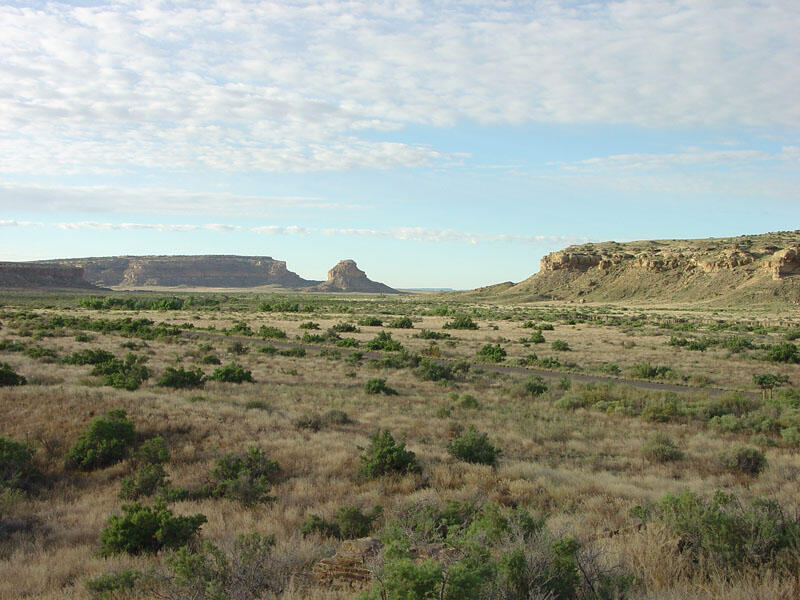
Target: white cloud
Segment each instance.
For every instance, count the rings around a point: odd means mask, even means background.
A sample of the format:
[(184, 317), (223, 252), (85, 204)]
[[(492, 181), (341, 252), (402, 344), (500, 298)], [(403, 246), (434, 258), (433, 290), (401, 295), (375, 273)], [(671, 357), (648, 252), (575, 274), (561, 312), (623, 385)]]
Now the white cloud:
[(213, 231), (219, 233), (252, 233), (260, 235), (279, 235), (304, 236), (317, 234), (340, 237), (364, 237), (428, 243), (465, 243), (470, 244), (503, 242), (514, 243), (552, 245), (565, 245), (583, 243), (594, 241), (589, 238), (574, 236), (495, 234), (476, 233), (413, 227), (401, 227), (384, 230), (343, 228), (311, 228), (300, 226), (269, 225), (248, 227), (224, 224), (177, 224), (121, 223), (86, 221), (62, 222), (44, 222), (0, 220), (0, 227), (35, 228), (44, 228), (53, 227), (64, 230), (145, 230), (169, 232)]
[(219, 192), (194, 192), (180, 189), (95, 186), (79, 186), (0, 183), (0, 209), (11, 211), (23, 206), (30, 211), (49, 213), (70, 211), (106, 213), (110, 212), (166, 214), (180, 215), (201, 213), (205, 215), (264, 217), (276, 212), (297, 211), (357, 211), (363, 206), (329, 201), (323, 198), (295, 196), (277, 197), (238, 194)]
[(536, 122), (637, 124), (650, 127), (697, 126), (796, 129), (800, 124), (800, 72), (796, 65), (800, 49), (800, 4), (792, 0), (724, 3), (689, 0), (627, 0), (599, 3), (550, 2), (378, 1), (319, 2), (308, 0), (286, 0), (269, 2), (132, 0), (75, 6), (60, 2), (0, 9), (0, 173), (115, 173), (141, 167), (181, 171), (208, 169), (225, 172), (336, 170), (434, 165), (450, 158), (422, 143), (393, 141), (389, 132), (411, 126), (450, 126), (465, 121), (496, 125)]

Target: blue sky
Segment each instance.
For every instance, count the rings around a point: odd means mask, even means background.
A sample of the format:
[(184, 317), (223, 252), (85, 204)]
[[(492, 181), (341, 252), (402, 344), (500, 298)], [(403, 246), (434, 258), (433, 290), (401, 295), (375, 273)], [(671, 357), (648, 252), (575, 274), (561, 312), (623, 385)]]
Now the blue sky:
[(222, 2), (144, 0), (133, 2), (0, 2), (0, 260), (139, 254), (221, 253), (274, 256), (303, 277), (319, 279), (341, 258), (352, 258), (374, 279), (396, 286), (470, 288), (530, 276), (545, 253), (585, 241), (722, 236), (800, 228), (800, 4), (794, 0), (753, 2), (648, 0), (609, 2), (468, 1)]

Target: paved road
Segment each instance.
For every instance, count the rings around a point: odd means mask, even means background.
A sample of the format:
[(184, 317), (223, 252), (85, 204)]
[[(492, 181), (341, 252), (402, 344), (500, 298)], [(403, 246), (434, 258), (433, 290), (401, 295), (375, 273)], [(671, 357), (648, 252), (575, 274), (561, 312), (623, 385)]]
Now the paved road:
[[(550, 380), (557, 380), (566, 375), (575, 383), (604, 383), (621, 384), (646, 390), (669, 391), (680, 393), (702, 393), (714, 396), (719, 396), (734, 391), (750, 397), (760, 398), (761, 393), (713, 387), (697, 387), (672, 383), (631, 379), (616, 377), (584, 374), (488, 363), (470, 363), (471, 369), (504, 373), (531, 375), (537, 375)], [(314, 344), (239, 336), (231, 336), (223, 334), (188, 330), (184, 332), (184, 337), (218, 339), (260, 345), (271, 345), (283, 349), (302, 348), (308, 353), (318, 354), (323, 350), (336, 350), (346, 355), (359, 350), (367, 358), (381, 358), (385, 355), (380, 352), (339, 347), (323, 344)], [(455, 361), (444, 359), (431, 359), (438, 363), (453, 365)]]

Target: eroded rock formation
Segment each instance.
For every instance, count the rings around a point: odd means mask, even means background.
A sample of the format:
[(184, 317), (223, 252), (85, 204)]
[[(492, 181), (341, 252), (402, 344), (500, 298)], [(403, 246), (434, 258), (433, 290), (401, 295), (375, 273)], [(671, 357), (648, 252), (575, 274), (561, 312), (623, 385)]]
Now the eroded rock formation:
[[(729, 238), (714, 238), (698, 240), (659, 240), (622, 243), (607, 242), (574, 246), (549, 254), (541, 259), (539, 272), (519, 283), (493, 292), (497, 296), (523, 299), (598, 300), (647, 300), (691, 302), (714, 301), (721, 304), (749, 302), (800, 302), (800, 230)], [(491, 287), (484, 295), (492, 295)]]
[(351, 260), (342, 260), (328, 272), (328, 280), (314, 287), (316, 291), (383, 293), (399, 293), (398, 291), (384, 284), (368, 279), (365, 272), (359, 269), (355, 261)]
[(38, 288), (69, 289), (75, 288), (82, 289), (97, 289), (97, 287), (89, 283), (84, 276), (84, 271), (81, 267), (66, 265), (55, 265), (20, 262), (0, 262), (0, 288), (17, 288), (21, 289)]

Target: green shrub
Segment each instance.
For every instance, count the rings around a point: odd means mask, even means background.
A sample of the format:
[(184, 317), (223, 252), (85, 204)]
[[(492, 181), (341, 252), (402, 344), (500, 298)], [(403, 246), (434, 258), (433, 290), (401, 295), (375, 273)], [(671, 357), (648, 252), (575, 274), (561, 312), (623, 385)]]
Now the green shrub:
[(328, 521), (313, 513), (301, 523), (300, 532), (302, 536), (315, 535), (320, 535), (324, 537), (332, 537), (341, 538), (341, 533), (337, 523)]
[(301, 323), (298, 327), (301, 329), (312, 330), (319, 330), (320, 328), (320, 324), (312, 321), (307, 321), (309, 322), (305, 322)]
[(127, 419), (126, 411), (119, 409), (107, 411), (105, 418), (98, 417), (92, 420), (87, 431), (79, 436), (76, 442), (69, 449), (66, 456), (68, 465), (86, 471), (109, 466), (127, 457), (135, 437), (133, 423)]
[(526, 340), (530, 343), (538, 344), (546, 341), (544, 336), (541, 330), (537, 330)]
[(373, 316), (365, 317), (358, 321), (358, 325), (365, 326), (383, 326), (383, 321), (379, 318)]
[(373, 523), (382, 515), (382, 508), (376, 505), (370, 513), (364, 513), (360, 508), (354, 507), (341, 507), (336, 514), (336, 523), (339, 531), (339, 535), (344, 539), (349, 539), (362, 538), (368, 536), (372, 529)]
[(657, 432), (649, 438), (642, 448), (642, 455), (650, 461), (663, 463), (680, 460), (684, 457), (683, 453), (671, 438), (663, 433)]
[(473, 330), (478, 329), (478, 325), (474, 322), (470, 316), (464, 314), (460, 314), (455, 316), (452, 320), (444, 324), (442, 328), (446, 329)]
[(180, 389), (193, 388), (202, 387), (205, 381), (205, 376), (201, 369), (197, 368), (185, 370), (183, 366), (176, 368), (167, 366), (157, 383), (158, 386)]
[(100, 554), (105, 557), (120, 553), (136, 554), (157, 552), (163, 548), (176, 549), (189, 543), (196, 537), (200, 528), (207, 520), (201, 513), (191, 516), (176, 516), (163, 504), (159, 503), (154, 506), (144, 506), (139, 503), (122, 505), (123, 516), (112, 516), (108, 519), (99, 539), (101, 547)]
[(33, 461), (34, 451), (25, 444), (0, 436), (0, 489), (17, 489), (25, 491), (32, 491), (42, 483), (43, 475)]
[(165, 470), (161, 464), (146, 463), (140, 466), (133, 475), (122, 479), (119, 498), (125, 500), (136, 500), (142, 497), (148, 497), (153, 495), (161, 489), (167, 487), (169, 482)]
[(24, 385), (28, 382), (25, 377), (16, 373), (8, 363), (0, 362), (0, 387), (7, 386), (15, 386)]
[(281, 356), (297, 358), (302, 358), (306, 356), (306, 350), (303, 348), (290, 348), (288, 349), (281, 350), (277, 352)]
[(207, 488), (208, 495), (215, 497), (222, 497), (237, 501), (246, 506), (251, 506), (257, 503), (269, 502), (274, 499), (268, 495), (272, 481), (276, 478), (280, 471), (278, 463), (269, 459), (265, 451), (255, 447), (250, 447), (245, 454), (228, 454), (218, 459), (215, 466), (210, 475), (210, 481)]
[(317, 413), (310, 413), (302, 415), (294, 420), (294, 426), (299, 429), (306, 429), (317, 432), (325, 426), (325, 422), (321, 415)]
[(256, 533), (237, 536), (231, 547), (224, 551), (206, 540), (197, 551), (185, 546), (164, 560), (171, 574), (166, 578), (166, 594), (159, 597), (189, 600), (217, 600), (228, 599), (247, 600), (259, 598), (279, 598), (293, 575), (294, 569), (290, 569), (283, 558), (273, 556), (274, 536), (262, 536)]
[(210, 378), (211, 379), (222, 382), (233, 383), (254, 382), (251, 371), (234, 362), (222, 367), (215, 369)]
[(87, 590), (91, 592), (96, 598), (107, 599), (112, 598), (115, 592), (121, 592), (133, 590), (137, 581), (141, 579), (143, 574), (139, 571), (134, 569), (121, 569), (123, 570), (105, 573), (92, 578), (85, 579), (83, 583)]
[(421, 358), (418, 365), (414, 370), (414, 374), (424, 381), (444, 381), (453, 379), (454, 375), (453, 371), (449, 365), (441, 363), (429, 358)]
[(614, 363), (605, 363), (599, 367), (599, 371), (612, 375), (620, 375), (621, 371), (620, 367)]
[(649, 399), (643, 408), (641, 413), (642, 417), (650, 421), (657, 422), (667, 422), (675, 419), (681, 415), (681, 411), (677, 394), (671, 393), (659, 398)]
[(358, 340), (354, 338), (346, 337), (337, 341), (336, 344), (337, 347), (352, 348), (358, 347), (360, 344)]
[(459, 405), (461, 408), (471, 410), (480, 408), (480, 404), (476, 397), (470, 394), (464, 394), (459, 401)]
[(166, 447), (165, 441), (162, 436), (157, 436), (142, 443), (136, 451), (134, 456), (138, 464), (164, 464), (168, 462), (170, 457), (169, 451)]
[(149, 378), (149, 371), (145, 365), (146, 358), (138, 356), (132, 353), (128, 353), (124, 359), (113, 358), (108, 361), (96, 364), (91, 372), (91, 375), (102, 376), (105, 385), (130, 391), (136, 390), (145, 380)]
[(662, 378), (669, 378), (673, 373), (671, 367), (662, 365), (653, 365), (647, 361), (642, 363), (635, 363), (632, 369), (632, 373), (634, 377), (645, 379)]
[(23, 354), (31, 358), (51, 363), (56, 361), (57, 357), (55, 350), (38, 346), (32, 346), (27, 348), (23, 352)]
[(449, 334), (444, 332), (440, 332), (432, 331), (426, 329), (422, 329), (417, 333), (413, 336), (420, 339), (435, 340), (448, 339), (452, 336)]
[(528, 378), (522, 385), (522, 389), (525, 394), (537, 397), (548, 391), (548, 387), (544, 380), (541, 376), (536, 375)]
[(706, 500), (691, 492), (685, 491), (678, 494), (667, 494), (647, 516), (663, 523), (680, 539), (679, 551), (689, 557), (698, 568), (705, 568), (708, 574), (721, 570), (729, 575), (743, 567), (773, 569), (779, 574), (795, 573), (798, 565), (796, 550), (800, 545), (800, 518), (795, 514), (790, 516), (773, 500), (762, 498), (756, 499), (745, 505), (735, 495), (717, 491), (711, 500)]
[(229, 335), (239, 335), (249, 337), (251, 337), (255, 335), (248, 323), (242, 322), (237, 322), (230, 328), (224, 331)]
[(363, 478), (370, 479), (393, 473), (405, 474), (420, 471), (414, 452), (406, 450), (404, 442), (397, 443), (387, 429), (377, 432), (369, 437), (369, 445), (365, 448), (358, 448), (364, 452), (360, 456), (361, 465), (358, 470), (358, 475)]
[(733, 336), (726, 338), (723, 342), (723, 347), (730, 351), (732, 353), (740, 353), (746, 350), (755, 348), (754, 347), (753, 343), (747, 338), (739, 336)]
[(800, 349), (794, 344), (790, 342), (782, 342), (784, 343), (768, 346), (767, 360), (773, 362), (796, 363), (800, 363)]
[(555, 403), (555, 406), (564, 410), (575, 410), (579, 408), (586, 408), (592, 403), (581, 394), (577, 392), (569, 392), (561, 396)]
[(479, 360), (487, 362), (502, 362), (506, 356), (506, 351), (498, 344), (486, 344), (478, 351), (477, 356)]
[(79, 365), (95, 365), (113, 360), (115, 357), (112, 353), (101, 349), (85, 349), (80, 351), (74, 352), (63, 359), (62, 362), (66, 364)]
[(393, 340), (390, 332), (380, 331), (377, 336), (368, 342), (367, 342), (366, 347), (370, 350), (395, 351), (400, 351), (403, 349), (402, 345), (399, 341)]
[(477, 432), (479, 431), (471, 424), (464, 433), (450, 442), (447, 447), (448, 452), (454, 457), (465, 462), (472, 463), (490, 465), (494, 465), (501, 452), (501, 451), (491, 444), (486, 433)]
[(567, 351), (571, 350), (567, 342), (563, 340), (558, 339), (551, 342), (551, 349), (558, 351)]
[(338, 333), (352, 333), (361, 331), (356, 326), (351, 323), (345, 322), (342, 322), (332, 325), (329, 330)]
[(754, 476), (760, 474), (767, 466), (767, 460), (763, 453), (757, 449), (743, 446), (737, 446), (722, 453), (720, 457), (722, 466), (728, 470)]
[(413, 324), (412, 320), (408, 317), (398, 317), (390, 322), (387, 326), (391, 328), (396, 328), (409, 329), (413, 328)]
[(259, 337), (263, 339), (283, 339), (287, 338), (286, 332), (276, 327), (266, 326), (262, 325), (258, 332)]
[(371, 378), (365, 382), (364, 387), (365, 394), (375, 394), (396, 395), (397, 391), (386, 385), (386, 378)]

